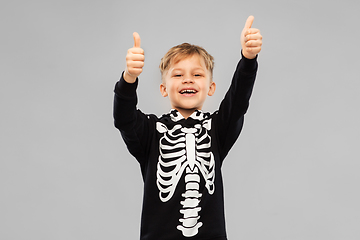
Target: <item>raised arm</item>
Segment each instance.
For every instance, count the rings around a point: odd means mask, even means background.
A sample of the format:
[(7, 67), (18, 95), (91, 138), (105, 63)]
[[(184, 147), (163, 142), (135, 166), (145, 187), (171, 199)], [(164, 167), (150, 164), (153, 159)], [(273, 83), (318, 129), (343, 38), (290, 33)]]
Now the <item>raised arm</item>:
[(220, 105), (218, 113), (218, 135), (220, 148), (222, 156), (220, 157), (224, 158), (236, 140), (242, 129), (244, 119), (244, 115), (247, 111), (255, 80), (258, 65), (257, 62), (257, 54), (260, 52), (262, 43), (262, 37), (258, 29), (251, 28), (254, 18), (252, 15), (247, 20), (241, 34), (242, 58), (238, 64), (236, 69), (229, 89)]
[(137, 78), (140, 74), (144, 65), (144, 52), (140, 47), (140, 39), (139, 34), (134, 33), (134, 47), (129, 49), (126, 58), (126, 69), (123, 73), (120, 79), (115, 85), (114, 108), (113, 116), (114, 116), (114, 126), (119, 129), (124, 140), (131, 154), (141, 163), (145, 162), (145, 158), (149, 139), (151, 134), (149, 126), (149, 117), (136, 108), (137, 102), (137, 96), (136, 91), (138, 83)]

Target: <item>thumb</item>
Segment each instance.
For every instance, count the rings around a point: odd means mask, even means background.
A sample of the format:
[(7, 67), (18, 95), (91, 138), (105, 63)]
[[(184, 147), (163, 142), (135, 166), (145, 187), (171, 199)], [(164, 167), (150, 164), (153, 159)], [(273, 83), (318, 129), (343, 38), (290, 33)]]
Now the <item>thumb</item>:
[(134, 43), (134, 48), (140, 48), (141, 42), (141, 40), (139, 34), (136, 32), (133, 33)]
[(254, 16), (251, 15), (251, 17), (250, 15), (246, 21), (244, 29), (245, 28), (246, 29), (250, 29), (252, 25), (254, 20)]

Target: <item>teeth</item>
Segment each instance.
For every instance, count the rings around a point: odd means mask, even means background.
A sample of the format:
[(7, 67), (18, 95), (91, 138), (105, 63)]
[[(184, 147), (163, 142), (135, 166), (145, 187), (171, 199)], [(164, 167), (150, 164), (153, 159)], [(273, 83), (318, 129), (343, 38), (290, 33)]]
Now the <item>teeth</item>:
[(189, 90), (191, 89), (187, 90), (183, 90), (182, 89), (181, 94), (186, 93), (196, 93), (196, 91), (194, 90)]

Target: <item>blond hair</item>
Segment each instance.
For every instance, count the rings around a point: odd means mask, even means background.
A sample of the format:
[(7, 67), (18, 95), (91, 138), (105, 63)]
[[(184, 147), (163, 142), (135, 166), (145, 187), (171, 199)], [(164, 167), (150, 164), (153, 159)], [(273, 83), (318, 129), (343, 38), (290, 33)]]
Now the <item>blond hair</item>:
[(211, 80), (212, 78), (213, 71), (214, 65), (214, 58), (203, 48), (199, 46), (190, 44), (188, 43), (182, 43), (182, 44), (172, 47), (164, 56), (161, 60), (159, 67), (161, 72), (161, 76), (163, 76), (164, 72), (169, 69), (169, 67), (173, 64), (175, 64), (184, 59), (188, 57), (190, 57), (197, 54), (197, 55), (201, 56), (204, 60), (206, 68), (211, 72)]

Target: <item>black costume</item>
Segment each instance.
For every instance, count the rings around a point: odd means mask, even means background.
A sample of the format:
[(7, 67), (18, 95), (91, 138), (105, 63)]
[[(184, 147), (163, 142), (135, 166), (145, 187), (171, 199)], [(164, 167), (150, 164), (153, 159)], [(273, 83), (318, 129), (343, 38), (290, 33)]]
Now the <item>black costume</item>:
[(221, 169), (222, 162), (239, 135), (243, 125), (244, 115), (247, 111), (257, 71), (257, 58), (250, 60), (243, 57), (238, 64), (229, 89), (218, 110), (212, 114), (197, 110), (185, 120), (177, 110), (173, 110), (159, 118), (151, 114), (145, 114), (136, 109), (137, 101), (136, 90), (138, 81), (132, 84), (126, 82), (122, 77), (115, 87), (114, 111), (115, 127), (119, 129), (129, 151), (139, 162), (144, 183), (144, 194), (141, 225), (141, 240), (175, 240), (186, 239), (227, 240), (226, 235), (224, 213), (223, 187)]

